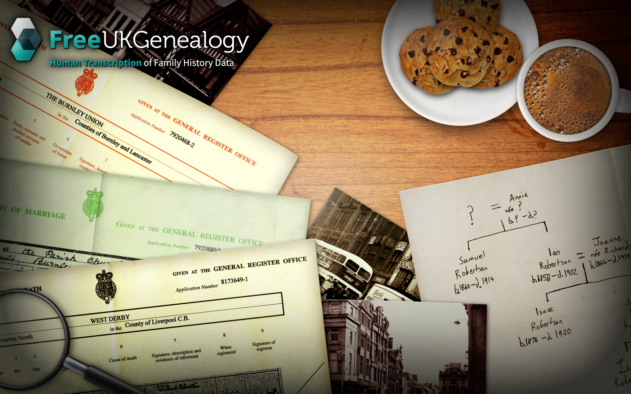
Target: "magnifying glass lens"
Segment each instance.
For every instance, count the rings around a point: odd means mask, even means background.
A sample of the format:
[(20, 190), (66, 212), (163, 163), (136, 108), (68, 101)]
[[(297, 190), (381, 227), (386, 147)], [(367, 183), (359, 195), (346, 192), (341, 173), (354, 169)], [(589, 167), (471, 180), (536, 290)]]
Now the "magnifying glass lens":
[(65, 357), (64, 350), (66, 337), (60, 317), (52, 306), (36, 296), (22, 293), (4, 295), (0, 297), (0, 384), (22, 387), (35, 385), (42, 381), (47, 380), (52, 373), (56, 373), (60, 362)]

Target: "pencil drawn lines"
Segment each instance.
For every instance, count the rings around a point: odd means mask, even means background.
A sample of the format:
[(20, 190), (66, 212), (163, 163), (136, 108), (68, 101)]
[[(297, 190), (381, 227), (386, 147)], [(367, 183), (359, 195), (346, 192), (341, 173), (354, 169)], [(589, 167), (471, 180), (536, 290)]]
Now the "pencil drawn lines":
[[(548, 292), (546, 292), (546, 301), (549, 302), (549, 298), (548, 295), (559, 291), (579, 286), (607, 281), (612, 279), (616, 279), (618, 278), (631, 276), (631, 274), (621, 275), (615, 276), (608, 278), (596, 281), (591, 281), (591, 282), (588, 280), (584, 263), (582, 263), (582, 267), (584, 272), (585, 278), (585, 283), (581, 283), (561, 288)], [(631, 340), (630, 342), (627, 343), (631, 343)]]
[(315, 375), (321, 368), (324, 364), (324, 361), (316, 370), (311, 376), (305, 383), (298, 391), (296, 394), (300, 393), (300, 392)]
[(531, 224), (506, 230), (503, 221), (501, 221), (503, 229), (503, 231), (498, 232), (490, 234), (473, 239), (467, 241), (467, 246), (468, 250), (472, 250), (470, 248), (470, 243), (474, 241), (489, 237), (507, 232), (513, 231), (521, 229), (528, 227), (539, 225), (539, 224), (543, 224), (545, 228), (546, 232), (548, 232), (548, 230), (547, 225), (545, 221)]

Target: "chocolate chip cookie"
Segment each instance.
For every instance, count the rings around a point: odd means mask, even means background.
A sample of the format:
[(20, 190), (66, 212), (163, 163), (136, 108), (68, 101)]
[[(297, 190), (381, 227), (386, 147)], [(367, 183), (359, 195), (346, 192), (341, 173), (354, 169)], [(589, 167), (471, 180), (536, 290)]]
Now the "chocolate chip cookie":
[(511, 31), (499, 24), (491, 36), (494, 46), (493, 59), (487, 73), (478, 85), (473, 86), (479, 89), (484, 89), (492, 87), (497, 87), (506, 83), (516, 76), (523, 62), (523, 58), (522, 47), (518, 37)]
[(435, 13), (436, 23), (438, 24), (443, 20), (451, 16), (455, 16), (455, 13), (454, 9), (453, 0), (434, 0), (434, 5), (433, 3)]
[(489, 35), (494, 31), (499, 21), (501, 13), (501, 5), (500, 0), (434, 0), (434, 10), (437, 23), (451, 16), (457, 16), (466, 18), (475, 22), (485, 29)]
[(451, 17), (440, 22), (431, 33), (427, 50), (427, 55), (431, 71), (438, 81), (450, 86), (457, 86), (470, 87), (479, 83), (487, 72), (493, 58), (494, 45), (490, 37), (484, 29), (476, 23), (468, 19), (460, 17)]
[(429, 37), (435, 26), (431, 26), (415, 30), (409, 34), (401, 47), (399, 54), (401, 62), (401, 68), (406, 76), (413, 84), (427, 92), (433, 94), (442, 94), (451, 91), (454, 87), (444, 85), (433, 76), (426, 56)]

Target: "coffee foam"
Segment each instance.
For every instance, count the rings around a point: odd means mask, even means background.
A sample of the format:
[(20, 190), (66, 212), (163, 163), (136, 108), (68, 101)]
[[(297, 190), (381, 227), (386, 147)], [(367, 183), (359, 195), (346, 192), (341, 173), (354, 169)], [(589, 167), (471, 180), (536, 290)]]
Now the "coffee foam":
[(606, 68), (598, 58), (589, 52), (582, 49), (570, 47), (562, 47), (553, 49), (545, 53), (534, 62), (527, 75), (524, 86), (524, 96), (529, 111), (535, 120), (546, 129), (563, 134), (574, 134), (583, 132), (593, 127), (603, 118), (609, 107), (611, 101), (612, 91), (611, 81)]

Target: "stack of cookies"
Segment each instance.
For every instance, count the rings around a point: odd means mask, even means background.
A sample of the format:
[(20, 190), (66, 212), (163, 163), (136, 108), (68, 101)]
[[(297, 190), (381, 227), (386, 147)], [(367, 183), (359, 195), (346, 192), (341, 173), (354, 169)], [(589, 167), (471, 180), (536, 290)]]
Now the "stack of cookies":
[(511, 80), (517, 73), (523, 61), (521, 44), (517, 36), (505, 27), (498, 24), (501, 12), (500, 0), (434, 0), (434, 7), (437, 25), (417, 29), (408, 35), (400, 50), (401, 68), (408, 79), (416, 86), (431, 94), (442, 94), (450, 91), (457, 86), (483, 89), (501, 86)]

